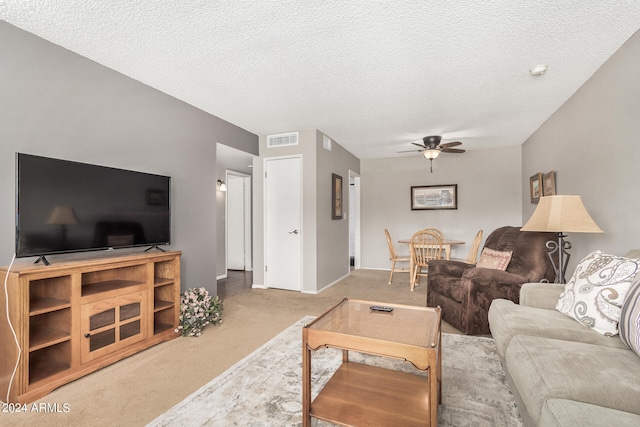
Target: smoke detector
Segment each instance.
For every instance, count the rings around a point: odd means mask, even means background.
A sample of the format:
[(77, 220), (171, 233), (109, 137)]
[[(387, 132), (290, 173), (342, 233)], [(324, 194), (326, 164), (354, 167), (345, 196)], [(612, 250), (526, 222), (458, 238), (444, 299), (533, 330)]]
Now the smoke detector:
[(538, 65), (534, 67), (529, 71), (532, 76), (539, 76), (543, 75), (546, 71), (547, 69), (547, 65)]

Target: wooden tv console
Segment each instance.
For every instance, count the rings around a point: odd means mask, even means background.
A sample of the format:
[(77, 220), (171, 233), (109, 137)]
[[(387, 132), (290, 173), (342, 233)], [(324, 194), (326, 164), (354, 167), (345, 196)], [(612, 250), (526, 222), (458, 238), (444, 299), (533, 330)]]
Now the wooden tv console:
[[(180, 308), (180, 251), (134, 253), (52, 263), (49, 267), (37, 264), (15, 266), (10, 269), (7, 285), (9, 314), (21, 351), (20, 355), (7, 320), (5, 291), (0, 292), (0, 400), (6, 400), (9, 386), (9, 403), (28, 403), (38, 399), (60, 386), (161, 342), (179, 337), (174, 331), (177, 326)], [(0, 272), (0, 284), (4, 284), (8, 267), (1, 267)], [(10, 381), (18, 356), (20, 361), (11, 385)]]

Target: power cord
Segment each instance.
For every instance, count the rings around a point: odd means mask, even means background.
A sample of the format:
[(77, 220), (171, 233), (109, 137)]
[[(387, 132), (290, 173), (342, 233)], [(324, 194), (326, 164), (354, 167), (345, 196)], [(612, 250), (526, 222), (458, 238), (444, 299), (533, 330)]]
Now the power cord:
[(18, 349), (18, 355), (14, 369), (8, 384), (6, 399), (6, 402), (1, 402), (9, 404), (9, 397), (12, 384), (15, 377), (21, 356), (21, 350), (17, 336), (10, 319), (9, 312), (9, 303), (8, 288), (7, 286), (9, 274), (16, 257), (15, 252), (5, 276), (4, 284), (5, 300), (6, 305), (5, 309), (8, 323), (10, 329), (11, 329), (15, 342)]

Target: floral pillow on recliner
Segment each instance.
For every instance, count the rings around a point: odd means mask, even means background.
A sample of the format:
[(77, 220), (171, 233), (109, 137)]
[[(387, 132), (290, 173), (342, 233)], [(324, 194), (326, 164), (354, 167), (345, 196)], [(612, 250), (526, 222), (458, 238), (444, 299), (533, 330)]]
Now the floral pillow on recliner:
[(640, 271), (640, 260), (606, 254), (600, 251), (594, 251), (581, 260), (561, 295), (556, 305), (556, 310), (576, 320), (582, 324), (604, 335), (611, 336), (618, 334), (618, 325), (620, 318), (622, 305), (629, 288)]
[(512, 255), (512, 251), (499, 251), (484, 247), (482, 251), (480, 258), (476, 265), (477, 268), (487, 268), (500, 270), (505, 271), (511, 260)]

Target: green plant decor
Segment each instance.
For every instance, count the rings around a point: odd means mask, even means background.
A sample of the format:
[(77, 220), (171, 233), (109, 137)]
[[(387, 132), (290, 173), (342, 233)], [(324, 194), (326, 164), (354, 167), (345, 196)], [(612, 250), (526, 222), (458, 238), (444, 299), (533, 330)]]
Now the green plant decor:
[(222, 322), (221, 312), (223, 309), (223, 303), (218, 296), (212, 297), (204, 287), (192, 288), (184, 291), (181, 295), (181, 309), (179, 319), (179, 325), (175, 332), (180, 333), (184, 336), (196, 337), (201, 335), (203, 328), (210, 324), (218, 324)]

